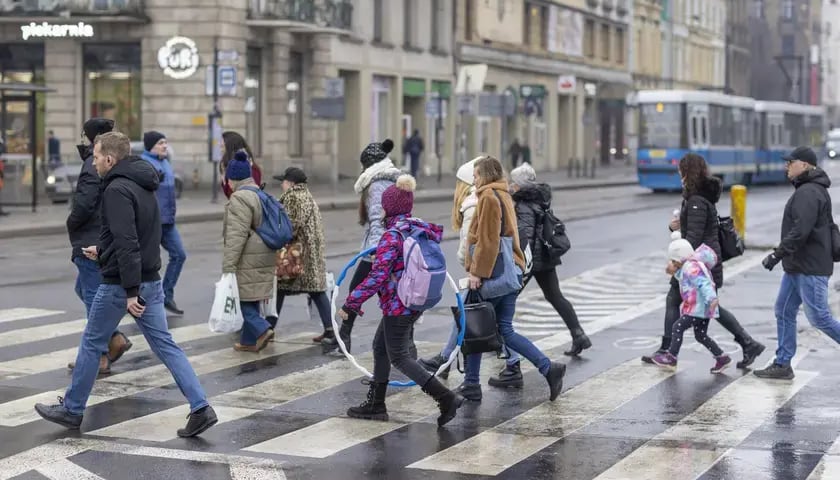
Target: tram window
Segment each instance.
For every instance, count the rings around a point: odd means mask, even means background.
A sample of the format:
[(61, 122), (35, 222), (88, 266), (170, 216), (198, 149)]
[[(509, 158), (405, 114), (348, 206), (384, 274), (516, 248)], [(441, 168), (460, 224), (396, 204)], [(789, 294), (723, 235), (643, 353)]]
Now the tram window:
[(700, 137), (699, 138), (698, 125), (698, 121), (697, 117), (692, 117), (692, 142), (696, 144), (699, 143)]
[(702, 116), (701, 121), (702, 143), (705, 146), (709, 144), (708, 137), (708, 133), (707, 118)]
[(647, 148), (683, 148), (685, 144), (685, 127), (684, 106), (680, 104), (642, 104), (640, 108), (640, 147)]

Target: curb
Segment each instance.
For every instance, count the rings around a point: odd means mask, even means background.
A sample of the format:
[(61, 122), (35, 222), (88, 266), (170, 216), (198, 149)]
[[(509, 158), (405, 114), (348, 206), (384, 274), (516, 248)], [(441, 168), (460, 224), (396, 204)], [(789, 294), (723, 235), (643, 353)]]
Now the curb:
[[(26, 225), (4, 229), (0, 227), (0, 239), (23, 237), (53, 235), (66, 233), (65, 221), (34, 225)], [(550, 184), (553, 191), (564, 190), (572, 191), (586, 189), (623, 187), (637, 185), (638, 181), (634, 178), (609, 181), (596, 182), (569, 185), (560, 183)], [(221, 221), (223, 217), (223, 211), (209, 211), (190, 213), (176, 216), (176, 224), (200, 223), (214, 221)], [(322, 211), (351, 210), (358, 207), (358, 199), (354, 197), (317, 202), (319, 207)], [(417, 200), (437, 201), (448, 200), (452, 198), (452, 191), (434, 191), (424, 192), (422, 190), (415, 195)]]

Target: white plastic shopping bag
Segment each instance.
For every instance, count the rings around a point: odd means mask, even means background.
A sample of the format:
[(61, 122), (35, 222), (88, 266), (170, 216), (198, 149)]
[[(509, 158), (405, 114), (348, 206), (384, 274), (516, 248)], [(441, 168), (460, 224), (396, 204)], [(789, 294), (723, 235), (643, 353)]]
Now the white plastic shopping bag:
[(276, 306), (277, 304), (277, 278), (278, 277), (274, 276), (273, 283), (273, 293), (271, 297), (267, 299), (260, 301), (260, 313), (261, 317), (266, 318), (270, 317), (275, 318), (279, 317)]
[(216, 284), (215, 296), (208, 323), (211, 331), (217, 333), (233, 333), (238, 331), (242, 328), (244, 321), (240, 307), (240, 303), (237, 280), (235, 274), (226, 272)]

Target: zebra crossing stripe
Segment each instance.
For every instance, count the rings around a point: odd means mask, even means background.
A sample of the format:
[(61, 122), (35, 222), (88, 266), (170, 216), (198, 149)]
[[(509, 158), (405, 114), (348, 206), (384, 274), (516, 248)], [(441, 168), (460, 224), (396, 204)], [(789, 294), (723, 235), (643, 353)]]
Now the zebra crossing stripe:
[(838, 437), (811, 473), (806, 480), (835, 480), (840, 478), (840, 437)]
[[(185, 405), (130, 420), (86, 433), (90, 435), (120, 438), (128, 438), (136, 440), (159, 442), (176, 438), (176, 431), (183, 426), (185, 417), (189, 410)], [(261, 411), (252, 409), (212, 405), (217, 415), (219, 423), (229, 422), (250, 416)]]
[[(39, 374), (65, 368), (68, 362), (76, 358), (78, 347), (33, 355), (4, 362), (0, 362), (0, 380), (14, 379), (30, 375)], [(214, 337), (220, 335), (210, 331), (206, 324), (199, 324), (173, 328), (169, 330), (177, 343), (181, 344), (191, 341)], [(138, 334), (129, 338), (134, 345), (127, 355), (133, 355), (138, 353), (150, 351), (150, 347), (143, 335)]]
[(78, 454), (88, 449), (78, 444), (70, 444), (63, 442), (54, 442), (48, 444), (42, 445), (8, 457), (0, 459), (0, 480), (7, 480), (18, 476), (54, 461), (59, 461)]
[[(406, 468), (455, 472), (467, 474), (495, 476), (532, 455), (589, 424), (593, 423), (674, 374), (670, 371), (640, 366), (637, 360), (633, 359), (596, 376), (566, 392), (555, 402), (546, 402), (470, 439), (411, 464)], [(622, 388), (615, 388), (620, 384)]]
[(59, 459), (55, 461), (37, 468), (35, 471), (47, 478), (51, 480), (106, 480), (97, 475), (66, 459)]
[(86, 319), (80, 319), (71, 321), (13, 330), (0, 333), (0, 348), (15, 345), (20, 345), (31, 342), (41, 341), (68, 335), (78, 334), (82, 332), (86, 323)]
[(4, 323), (8, 322), (57, 315), (65, 313), (64, 311), (51, 310), (34, 308), (13, 308), (9, 309), (0, 309), (0, 323)]
[[(95, 384), (87, 404), (88, 407), (103, 403), (112, 399), (129, 396), (174, 383), (173, 378), (164, 365), (158, 364), (153, 366), (114, 375), (98, 380)], [(280, 355), (290, 353), (311, 347), (312, 343), (305, 342), (314, 333), (308, 332), (283, 338), (279, 338), (258, 356), (248, 352), (236, 352), (230, 347), (194, 356), (188, 358), (197, 375), (203, 375), (251, 362), (269, 355)], [(56, 390), (37, 394), (0, 404), (0, 426), (14, 427), (41, 419), (33, 408), (35, 403), (55, 403), (56, 397), (64, 395), (64, 390)]]
[[(749, 374), (735, 380), (698, 408), (675, 425), (652, 439), (596, 478), (600, 480), (622, 480), (630, 478), (644, 478), (648, 480), (670, 480), (674, 478), (696, 478), (711, 467), (733, 447), (744, 441), (752, 431), (760, 426), (803, 387), (817, 376), (817, 372), (797, 371), (794, 381), (775, 381), (762, 379)], [(798, 363), (807, 353), (794, 360)], [(676, 447), (662, 446), (676, 443)]]

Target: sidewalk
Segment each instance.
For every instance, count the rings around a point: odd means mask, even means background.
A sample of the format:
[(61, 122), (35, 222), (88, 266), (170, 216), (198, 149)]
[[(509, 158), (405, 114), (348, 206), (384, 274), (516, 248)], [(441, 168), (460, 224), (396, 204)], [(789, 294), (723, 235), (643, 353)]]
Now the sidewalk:
[[(37, 212), (32, 212), (30, 207), (4, 207), (11, 214), (0, 218), (0, 238), (58, 234), (66, 231), (65, 222), (70, 209), (68, 204), (54, 204), (45, 203), (38, 206)], [(633, 185), (638, 183), (635, 166), (616, 165), (597, 170), (595, 178), (569, 178), (566, 170), (539, 174), (539, 181), (550, 184), (554, 190), (564, 190), (613, 187)], [(196, 190), (186, 189), (177, 205), (177, 222), (181, 224), (222, 220), (225, 199), (220, 191), (217, 203), (211, 203), (212, 191), (207, 186)], [(354, 180), (343, 180), (335, 189), (330, 184), (312, 184), (311, 190), (321, 210), (351, 210), (358, 207), (359, 197), (353, 191)], [(455, 182), (454, 175), (444, 175), (439, 185), (435, 177), (420, 177), (415, 201), (438, 201), (451, 199)], [(281, 193), (279, 182), (273, 179), (265, 179), (268, 191), (277, 196)]]

